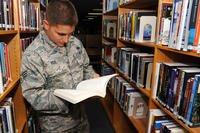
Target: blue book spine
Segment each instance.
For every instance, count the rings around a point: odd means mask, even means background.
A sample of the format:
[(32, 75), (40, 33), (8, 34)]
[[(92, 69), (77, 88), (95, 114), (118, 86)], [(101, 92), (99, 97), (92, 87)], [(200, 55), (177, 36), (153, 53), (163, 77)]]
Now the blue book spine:
[(187, 115), (186, 121), (186, 125), (192, 126), (191, 119), (193, 110), (194, 102), (195, 104), (194, 100), (198, 90), (200, 82), (200, 75), (195, 75), (195, 77), (192, 90), (190, 101), (188, 110)]
[(171, 78), (170, 85), (167, 98), (167, 107), (168, 109), (172, 109), (174, 106), (174, 85), (176, 78), (176, 70), (178, 69), (172, 69), (171, 74)]

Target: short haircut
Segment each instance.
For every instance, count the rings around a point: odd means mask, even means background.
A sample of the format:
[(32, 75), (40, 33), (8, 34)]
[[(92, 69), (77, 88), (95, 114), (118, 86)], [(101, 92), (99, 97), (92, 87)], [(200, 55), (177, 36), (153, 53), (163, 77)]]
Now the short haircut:
[(71, 25), (76, 26), (78, 23), (78, 18), (76, 10), (73, 4), (68, 0), (51, 0), (48, 4), (46, 14), (46, 18), (48, 22), (52, 25)]

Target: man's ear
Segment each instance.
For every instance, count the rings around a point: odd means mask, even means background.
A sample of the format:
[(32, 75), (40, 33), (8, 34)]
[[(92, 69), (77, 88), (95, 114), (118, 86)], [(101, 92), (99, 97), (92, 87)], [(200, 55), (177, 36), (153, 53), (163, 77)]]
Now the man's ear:
[(43, 20), (43, 25), (45, 30), (48, 30), (49, 28), (49, 24), (47, 20)]

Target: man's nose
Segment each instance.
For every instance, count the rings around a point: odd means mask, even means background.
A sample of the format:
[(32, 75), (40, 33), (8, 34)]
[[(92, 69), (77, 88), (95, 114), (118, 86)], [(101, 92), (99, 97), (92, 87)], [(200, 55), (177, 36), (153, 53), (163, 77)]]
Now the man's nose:
[(67, 43), (70, 37), (70, 35), (65, 35), (62, 39), (63, 42), (66, 43)]

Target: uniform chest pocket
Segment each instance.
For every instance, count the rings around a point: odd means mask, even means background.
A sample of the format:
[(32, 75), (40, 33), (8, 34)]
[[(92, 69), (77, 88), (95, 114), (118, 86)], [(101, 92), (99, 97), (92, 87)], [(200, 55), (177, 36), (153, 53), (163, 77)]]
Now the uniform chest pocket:
[(63, 75), (67, 75), (69, 72), (68, 64), (63, 62), (52, 61), (48, 61), (46, 69), (45, 69), (48, 76), (49, 77), (59, 77)]

